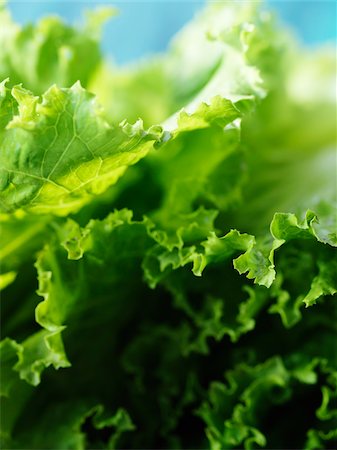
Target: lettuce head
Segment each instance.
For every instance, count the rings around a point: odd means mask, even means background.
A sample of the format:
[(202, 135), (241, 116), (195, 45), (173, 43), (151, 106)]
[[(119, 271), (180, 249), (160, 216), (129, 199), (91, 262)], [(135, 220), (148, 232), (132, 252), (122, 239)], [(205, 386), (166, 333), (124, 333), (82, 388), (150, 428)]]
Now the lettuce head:
[(211, 3), (175, 36), (167, 52), (128, 66), (118, 67), (102, 57), (99, 45), (101, 24), (115, 12), (106, 7), (89, 13), (82, 28), (71, 27), (53, 16), (22, 27), (13, 21), (5, 6), (0, 6), (0, 185), (1, 393), (1, 447), (8, 449), (73, 449), (158, 448), (233, 449), (278, 448), (329, 449), (337, 445), (337, 328), (336, 89), (336, 64), (334, 48), (307, 50), (263, 7), (255, 2)]

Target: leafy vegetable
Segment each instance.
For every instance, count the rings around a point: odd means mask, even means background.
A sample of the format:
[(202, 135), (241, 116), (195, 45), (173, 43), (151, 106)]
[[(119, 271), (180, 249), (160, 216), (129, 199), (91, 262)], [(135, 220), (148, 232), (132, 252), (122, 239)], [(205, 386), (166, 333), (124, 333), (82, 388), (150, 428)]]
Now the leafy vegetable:
[(105, 8), (89, 14), (84, 28), (75, 29), (52, 17), (22, 28), (13, 22), (5, 7), (1, 6), (0, 105), (0, 195), (2, 320), (1, 363), (1, 446), (9, 449), (162, 448), (333, 448), (337, 439), (337, 396), (336, 307), (337, 278), (336, 169), (335, 56), (328, 48), (313, 52), (302, 49), (271, 15), (255, 3), (212, 3), (176, 36), (167, 53), (126, 68), (112, 67), (101, 57), (99, 49), (100, 26), (112, 12)]

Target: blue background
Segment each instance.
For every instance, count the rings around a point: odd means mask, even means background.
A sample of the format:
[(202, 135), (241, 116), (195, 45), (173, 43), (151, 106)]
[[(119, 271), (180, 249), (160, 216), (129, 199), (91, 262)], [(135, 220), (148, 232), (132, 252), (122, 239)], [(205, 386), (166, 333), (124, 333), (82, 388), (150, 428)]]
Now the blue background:
[[(197, 0), (176, 1), (172, 0), (142, 1), (137, 0), (129, 1), (98, 2), (92, 1), (64, 1), (60, 0), (28, 1), (10, 1), (9, 5), (15, 20), (21, 23), (33, 21), (46, 14), (55, 13), (63, 17), (70, 22), (79, 22), (82, 15), (83, 9), (92, 7), (98, 4), (110, 4), (117, 7), (120, 11), (119, 15), (111, 20), (105, 27), (102, 45), (105, 54), (120, 63), (124, 63), (138, 59), (150, 54), (165, 50), (170, 39), (206, 2)], [(305, 44), (311, 46), (336, 40), (336, 2), (329, 0), (295, 0), (271, 1), (266, 3), (270, 8), (277, 11), (282, 21), (290, 26)]]

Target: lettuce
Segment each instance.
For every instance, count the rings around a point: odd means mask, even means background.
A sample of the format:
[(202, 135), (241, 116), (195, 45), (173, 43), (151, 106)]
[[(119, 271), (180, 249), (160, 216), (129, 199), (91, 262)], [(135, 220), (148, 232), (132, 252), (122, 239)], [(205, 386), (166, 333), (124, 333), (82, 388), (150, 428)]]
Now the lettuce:
[(337, 366), (336, 339), (337, 245), (335, 148), (336, 144), (335, 57), (331, 49), (303, 50), (275, 18), (256, 3), (212, 3), (177, 35), (166, 53), (121, 69), (105, 61), (99, 50), (100, 26), (113, 11), (104, 8), (88, 14), (85, 26), (76, 29), (55, 18), (42, 19), (38, 24), (21, 27), (14, 23), (5, 7), (1, 5), (0, 106), (0, 287), (2, 291), (1, 392), (1, 447), (16, 449), (155, 448), (333, 448), (337, 438)]

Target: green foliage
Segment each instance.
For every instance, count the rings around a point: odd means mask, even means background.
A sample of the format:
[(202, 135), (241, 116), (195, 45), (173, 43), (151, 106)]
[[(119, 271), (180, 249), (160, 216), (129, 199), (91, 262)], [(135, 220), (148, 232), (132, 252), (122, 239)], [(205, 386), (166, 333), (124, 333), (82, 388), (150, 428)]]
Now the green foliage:
[(2, 326), (1, 357), (1, 447), (11, 449), (194, 448), (218, 450), (240, 448), (334, 448), (337, 440), (337, 326), (337, 247), (335, 147), (336, 143), (335, 67), (333, 54), (326, 50), (310, 53), (300, 48), (256, 2), (212, 3), (176, 36), (167, 53), (127, 68), (110, 67), (99, 53), (100, 25), (112, 11), (104, 9), (88, 15), (85, 27), (77, 30), (52, 17), (22, 28), (13, 22), (4, 6), (0, 7), (1, 30), (0, 83), (0, 277)]

